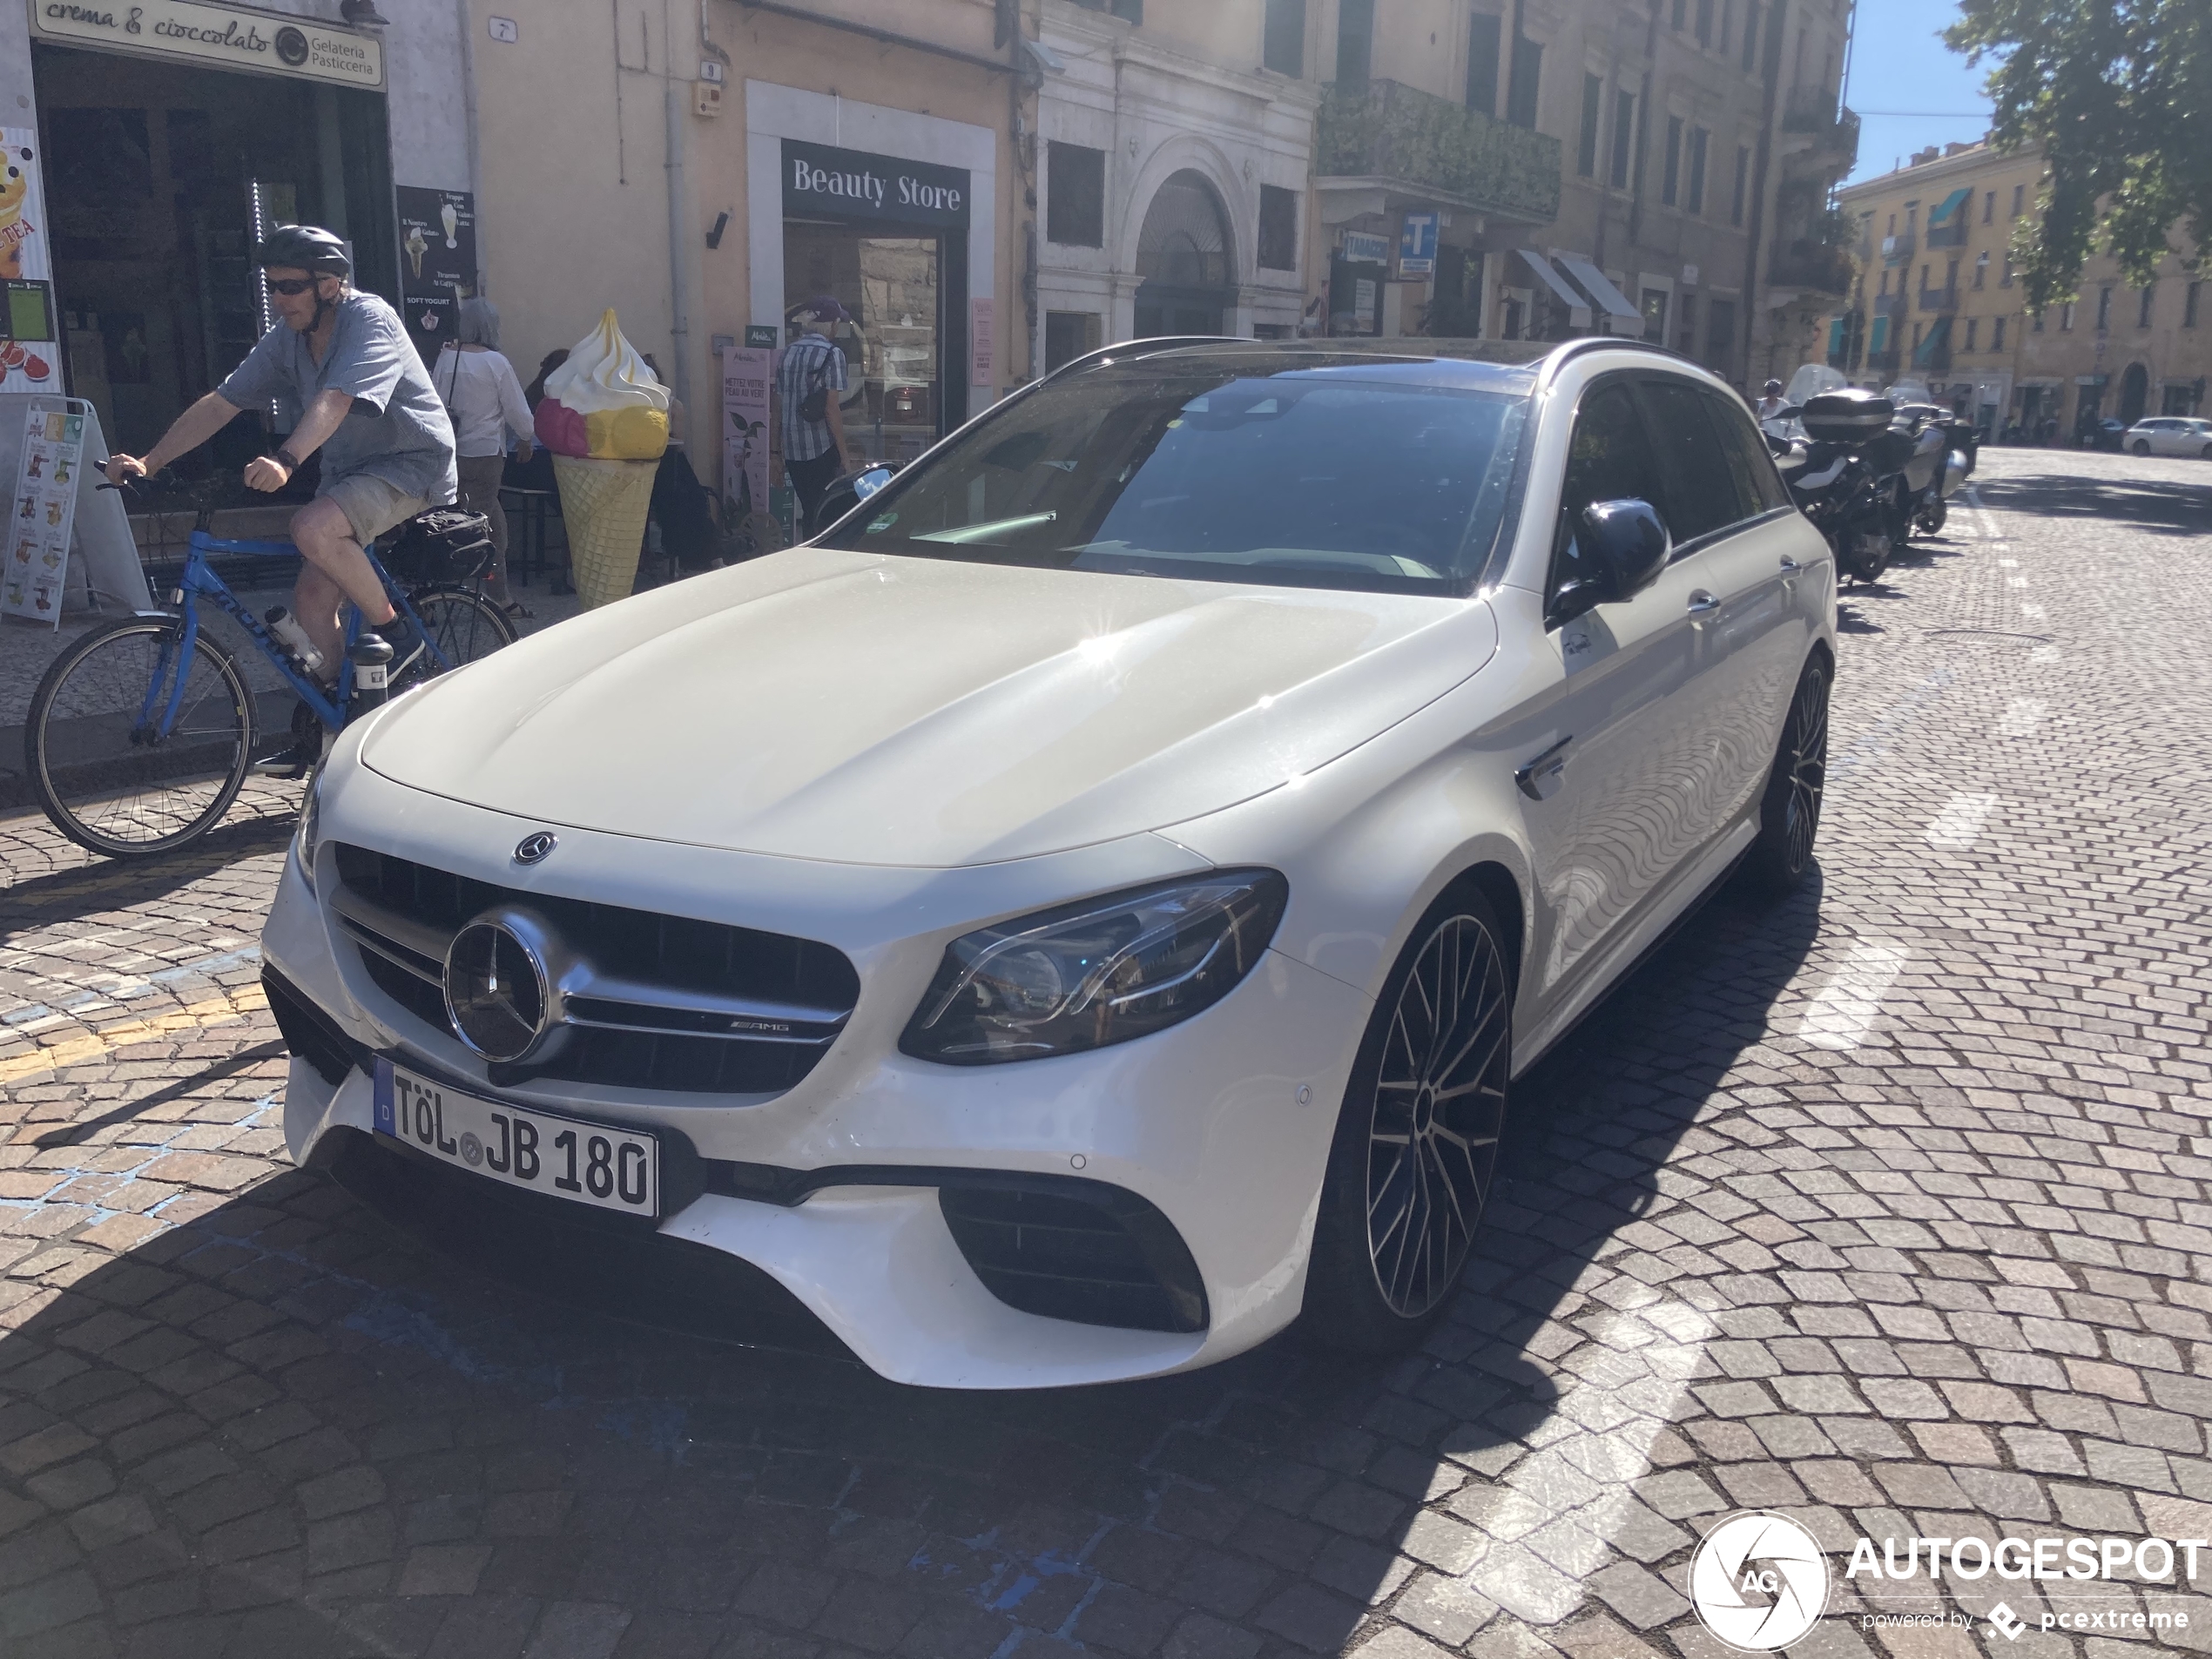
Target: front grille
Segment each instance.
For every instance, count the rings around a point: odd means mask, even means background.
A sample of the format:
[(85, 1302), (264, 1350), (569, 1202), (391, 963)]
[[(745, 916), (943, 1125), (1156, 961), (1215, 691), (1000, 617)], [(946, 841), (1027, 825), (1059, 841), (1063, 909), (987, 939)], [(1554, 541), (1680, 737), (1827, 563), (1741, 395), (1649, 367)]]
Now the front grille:
[(954, 1240), (980, 1280), (999, 1300), (1026, 1312), (1089, 1325), (1182, 1332), (1204, 1331), (1207, 1324), (1207, 1305), (1202, 1281), (1187, 1246), (1158, 1209), (1133, 1193), (1099, 1182), (1008, 1178), (1004, 1184), (940, 1185), (940, 1207)]
[(566, 1003), (568, 1022), (540, 1058), (490, 1068), (495, 1083), (537, 1077), (618, 1087), (702, 1093), (776, 1093), (795, 1086), (819, 1061), (859, 997), (859, 976), (847, 958), (828, 944), (725, 924), (517, 891), (342, 842), (333, 849), (341, 886), (333, 904), (373, 983), (401, 1008), (434, 1028), (450, 1030), (442, 984), (445, 950), (462, 927), (488, 911), (512, 903), (541, 915), (588, 971), (592, 995), (574, 995)]

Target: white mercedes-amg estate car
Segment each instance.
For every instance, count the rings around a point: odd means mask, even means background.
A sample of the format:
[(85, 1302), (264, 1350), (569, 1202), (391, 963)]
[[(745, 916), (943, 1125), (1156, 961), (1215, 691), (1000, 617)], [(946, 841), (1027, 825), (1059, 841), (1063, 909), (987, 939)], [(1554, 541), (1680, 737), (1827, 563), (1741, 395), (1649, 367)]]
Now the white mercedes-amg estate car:
[(772, 1276), (880, 1374), (921, 1385), (995, 1388), (1095, 1382), (1193, 1368), (1243, 1351), (1302, 1317), (1319, 1339), (1376, 1352), (1415, 1341), (1446, 1310), (1480, 1222), (1514, 1082), (1730, 870), (1779, 891), (1807, 873), (1821, 804), (1837, 583), (1824, 541), (1792, 507), (1745, 404), (1713, 374), (1658, 348), (1593, 338), (1511, 364), (1255, 342), (1140, 343), (1095, 353), (998, 404), (806, 543), (577, 617), (394, 701), (343, 733), (308, 804), (265, 937), (267, 994), (292, 1050), (285, 1123), (294, 1158), (435, 1193), (441, 1211), (626, 1231), (641, 1281), (661, 1258), (724, 1251)]

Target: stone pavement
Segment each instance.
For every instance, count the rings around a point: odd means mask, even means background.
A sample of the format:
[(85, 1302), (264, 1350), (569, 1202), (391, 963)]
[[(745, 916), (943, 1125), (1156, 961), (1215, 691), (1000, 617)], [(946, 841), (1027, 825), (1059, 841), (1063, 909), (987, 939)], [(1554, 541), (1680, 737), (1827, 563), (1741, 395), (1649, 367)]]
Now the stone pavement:
[[(1831, 1551), (1832, 1612), (1794, 1652), (1898, 1659), (2120, 1659), (2125, 1642), (2212, 1648), (2212, 1605), (2185, 1583), (1844, 1579), (1855, 1538), (2212, 1537), (2212, 705), (2203, 642), (2212, 618), (2212, 467), (1989, 449), (1972, 507), (1881, 589), (1847, 597), (1819, 889), (1772, 909), (1727, 891), (1517, 1089), (1501, 1180), (1464, 1294), (1426, 1352), (1389, 1365), (1324, 1355), (1290, 1337), (1210, 1372), (1131, 1386), (1013, 1397), (920, 1393), (884, 1385), (765, 1304), (703, 1305), (718, 1330), (773, 1338), (757, 1345), (640, 1327), (453, 1264), (282, 1158), (276, 1035), (254, 987), (256, 920), (280, 864), (291, 797), (259, 788), (207, 847), (146, 869), (91, 864), (31, 819), (0, 830), (0, 1642), (4, 1655), (911, 1656), (1482, 1656), (1484, 1659), (1721, 1659), (1682, 1593), (1700, 1529), (1742, 1507), (1796, 1516)], [(1941, 1611), (1970, 1623), (1872, 1626), (1871, 1616)], [(2014, 1642), (1985, 1620), (2000, 1598), (2028, 1627)]]

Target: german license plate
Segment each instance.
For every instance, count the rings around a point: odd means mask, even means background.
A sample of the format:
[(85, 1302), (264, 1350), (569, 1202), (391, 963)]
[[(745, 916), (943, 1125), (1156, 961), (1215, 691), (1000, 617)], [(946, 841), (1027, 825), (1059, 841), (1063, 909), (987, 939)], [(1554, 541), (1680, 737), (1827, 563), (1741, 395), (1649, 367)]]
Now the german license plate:
[(380, 1057), (374, 1069), (373, 1122), (375, 1131), (435, 1158), (503, 1184), (617, 1212), (658, 1217), (658, 1141), (653, 1136), (475, 1096), (419, 1076)]

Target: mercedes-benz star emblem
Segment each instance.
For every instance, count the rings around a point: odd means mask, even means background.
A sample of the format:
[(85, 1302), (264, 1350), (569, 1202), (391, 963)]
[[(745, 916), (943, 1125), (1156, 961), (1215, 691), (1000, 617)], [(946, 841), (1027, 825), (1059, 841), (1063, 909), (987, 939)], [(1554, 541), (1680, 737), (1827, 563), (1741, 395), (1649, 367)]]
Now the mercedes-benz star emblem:
[(512, 856), (516, 864), (529, 866), (542, 862), (557, 846), (557, 839), (553, 832), (541, 830), (526, 836), (516, 845)]
[(487, 1060), (498, 1062), (518, 1061), (536, 1046), (547, 1027), (550, 998), (545, 967), (529, 942), (503, 920), (482, 919), (463, 927), (449, 945), (445, 965), (445, 1001), (453, 1028), (469, 1047)]

